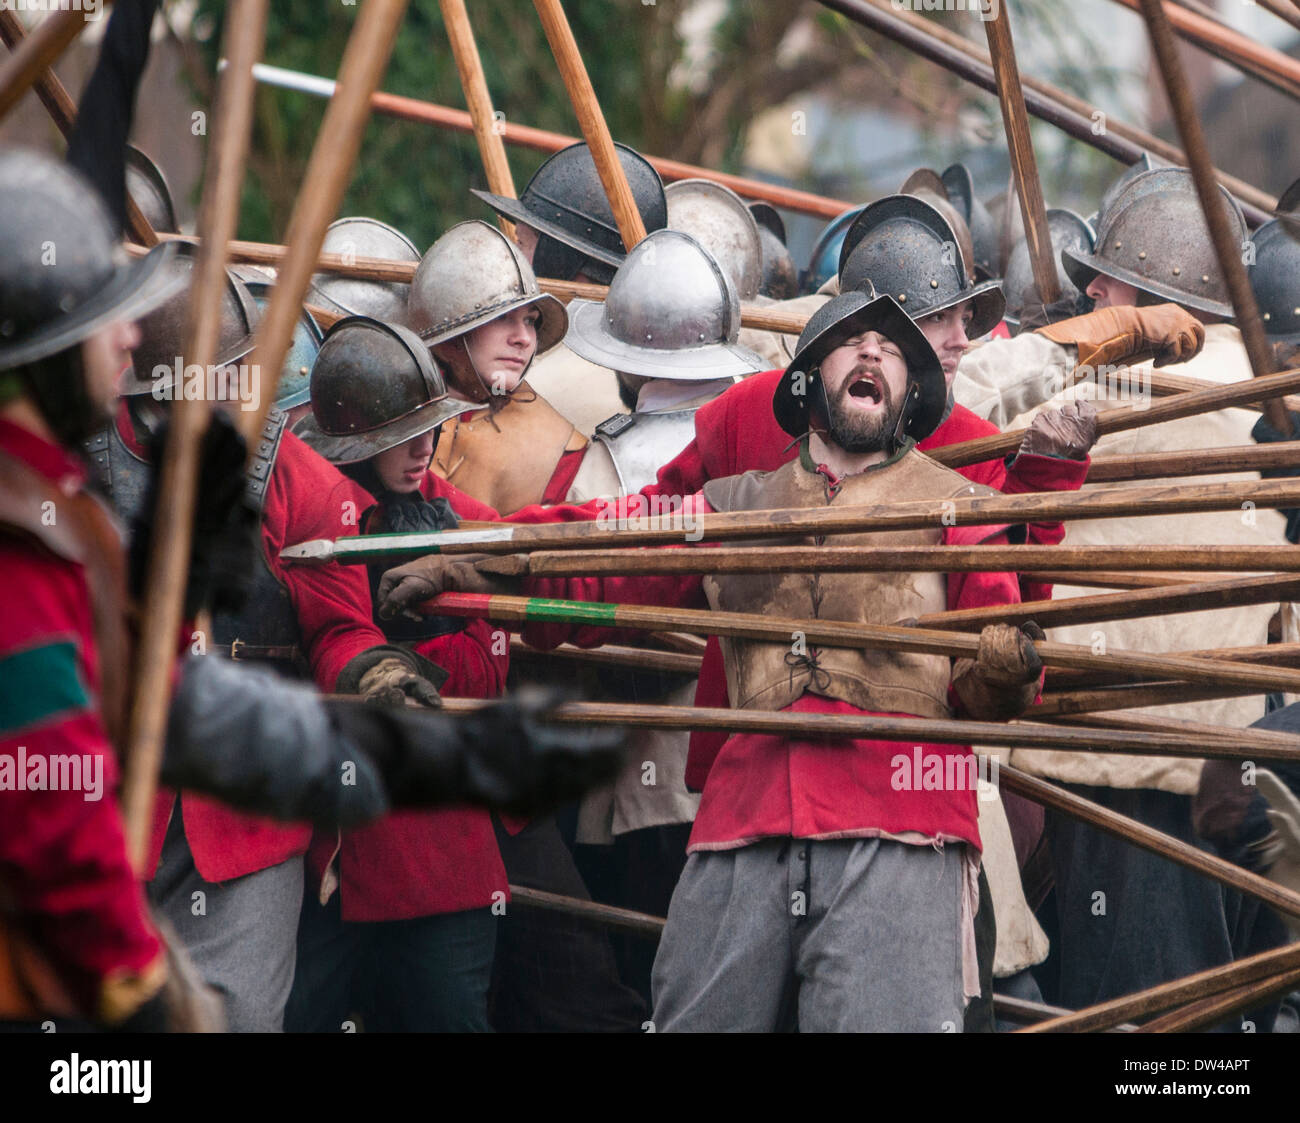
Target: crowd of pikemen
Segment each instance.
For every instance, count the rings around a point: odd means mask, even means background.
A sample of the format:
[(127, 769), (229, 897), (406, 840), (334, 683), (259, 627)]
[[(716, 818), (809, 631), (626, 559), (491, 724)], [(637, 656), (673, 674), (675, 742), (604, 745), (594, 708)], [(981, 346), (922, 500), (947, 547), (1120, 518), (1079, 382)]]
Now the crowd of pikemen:
[[(1199, 873), (975, 777), (971, 745), (809, 733), (643, 728), (617, 733), (548, 724), (556, 697), (821, 716), (1007, 721), (1031, 713), (1044, 687), (1038, 624), (988, 623), (968, 657), (726, 636), (695, 644), (618, 626), (612, 615), (550, 613), (509, 628), (491, 618), (489, 597), (685, 608), (870, 625), (1096, 593), (1027, 572), (797, 569), (554, 577), (470, 553), (304, 566), (281, 551), (316, 540), (598, 520), (616, 530), (664, 508), (685, 517), (1078, 491), (1096, 454), (1191, 451), (1289, 439), (1249, 408), (1225, 409), (1099, 436), (1098, 408), (1151, 401), (1151, 370), (1221, 385), (1252, 373), (1189, 171), (1139, 163), (1114, 182), (1092, 216), (1048, 211), (1060, 299), (1040, 299), (1024, 241), (980, 202), (964, 166), (915, 172), (899, 190), (830, 221), (804, 269), (791, 259), (780, 214), (706, 179), (665, 183), (635, 150), (616, 149), (648, 236), (627, 252), (586, 144), (551, 155), (516, 199), (480, 192), (484, 218), (453, 225), (424, 252), (391, 225), (359, 215), (332, 224), (323, 250), (414, 265), (409, 286), (323, 272), (314, 278), (266, 424), (250, 454), (234, 422), (259, 393), (252, 342), (276, 280), (274, 270), (236, 264), (225, 278), (215, 370), (186, 385), (192, 250), (169, 242), (129, 260), (120, 247), (127, 194), (157, 232), (178, 229), (163, 175), (138, 151), (88, 168), (19, 149), (0, 150), (0, 564), (0, 1022), (11, 1028), (484, 1031), (995, 1031), (995, 996), (1076, 1010), (1285, 944), (1292, 935), (1282, 914)], [(1017, 767), (1300, 892), (1300, 766), (1279, 762), (1244, 785), (1237, 761), (984, 747)], [(132, 608), (143, 592), (156, 486), (175, 397), (219, 398), (203, 443), (197, 516), (162, 780), (142, 873), (129, 860), (115, 792), (129, 689)], [(924, 528), (767, 541), (808, 546), (1245, 545), (1294, 542), (1286, 511), (1255, 510), (977, 526), (940, 518)], [(1265, 645), (1300, 629), (1290, 605), (1255, 605), (1050, 628), (1047, 637), (1099, 651), (1175, 652)], [(1289, 211), (1252, 233), (1226, 191), (1222, 210), (1254, 255), (1250, 274), (1280, 370), (1300, 361), (1300, 234)], [(1286, 697), (1255, 694), (1190, 702), (1154, 713), (1223, 727), (1300, 731)], [(511, 886), (667, 918), (658, 940), (512, 899)], [(1006, 429), (1025, 431), (1016, 452), (952, 470), (926, 454)], [(1300, 1029), (1287, 1001), (1275, 1000), (1220, 1028)], [(807, 319), (798, 338), (742, 325), (741, 303)], [(608, 285), (606, 299), (559, 301), (537, 277)], [(428, 602), (447, 593), (490, 610), (442, 616)], [(502, 701), (470, 713), (436, 713), (451, 698)]]

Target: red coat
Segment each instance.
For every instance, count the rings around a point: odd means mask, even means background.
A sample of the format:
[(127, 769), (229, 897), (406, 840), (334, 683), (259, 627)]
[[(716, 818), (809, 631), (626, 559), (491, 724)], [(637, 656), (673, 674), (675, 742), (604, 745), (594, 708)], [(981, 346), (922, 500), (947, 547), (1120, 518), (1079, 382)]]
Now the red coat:
[[(272, 573), (287, 588), (297, 616), (303, 648), (318, 688), (331, 693), (341, 670), (356, 655), (387, 640), (374, 623), (366, 570), (360, 566), (283, 566), (278, 553), (285, 546), (311, 539), (344, 537), (358, 533), (360, 518), (373, 499), (292, 433), (285, 432), (269, 479), (262, 520), (262, 545)], [(186, 791), (182, 796), (186, 837), (201, 877), (215, 883), (264, 869), (306, 852), (312, 835), (309, 825), (287, 825), (237, 812), (210, 798)], [(150, 869), (156, 869), (175, 794), (163, 789), (156, 803)]]
[[(696, 411), (694, 439), (677, 457), (660, 469), (656, 483), (641, 490), (642, 496), (690, 496), (700, 491), (706, 482), (753, 470), (772, 471), (796, 457), (798, 443), (776, 422), (771, 403), (784, 371), (774, 370), (750, 376)], [(1001, 459), (987, 460), (957, 470), (966, 478), (1010, 494), (1056, 490), (1077, 490), (1085, 480), (1090, 460), (1073, 461), (1035, 455), (1017, 457), (1009, 471)], [(998, 428), (956, 403), (946, 420), (917, 447), (924, 451), (999, 433)], [(694, 702), (697, 706), (726, 708), (729, 704), (720, 648), (716, 638), (709, 637)], [(691, 753), (686, 775), (687, 787), (700, 791), (711, 763), (728, 735), (714, 731), (696, 731), (691, 734)], [(579, 507), (525, 508), (510, 517), (510, 521), (530, 522), (567, 521), (594, 517), (601, 507), (598, 501)], [(1056, 545), (1065, 533), (1059, 522), (1029, 524), (1027, 540), (1035, 544)], [(1022, 600), (1049, 599), (1051, 586), (1025, 580), (1022, 584)]]
[[(88, 1017), (97, 1017), (105, 995), (121, 990), (132, 977), (161, 970), (162, 946), (148, 913), (143, 890), (128, 860), (117, 798), (118, 767), (100, 711), (101, 670), (86, 572), (82, 565), (54, 553), (35, 538), (3, 526), (0, 530), (0, 581), (7, 592), (0, 620), (0, 895)], [(0, 418), (0, 451), (71, 495), (81, 490), (85, 472), (66, 451), (19, 426)], [(52, 789), (49, 762), (55, 756), (76, 758), (83, 775), (60, 773), (80, 787)], [(31, 789), (41, 772), (48, 790)]]
[[(481, 808), (451, 808), (434, 811), (402, 810), (389, 813), (376, 822), (341, 835), (317, 833), (308, 862), (318, 888), (333, 852), (337, 849), (343, 921), (390, 921), (480, 908), (508, 898), (508, 881), (488, 811)], [(415, 649), (450, 673), (440, 692), (448, 697), (495, 698), (503, 693), (508, 669), (508, 635), (486, 620), (474, 620), (461, 632), (424, 640)], [(420, 490), (427, 500), (445, 496), (461, 520), (496, 521), (499, 517), (493, 509), (464, 494), (431, 472)]]

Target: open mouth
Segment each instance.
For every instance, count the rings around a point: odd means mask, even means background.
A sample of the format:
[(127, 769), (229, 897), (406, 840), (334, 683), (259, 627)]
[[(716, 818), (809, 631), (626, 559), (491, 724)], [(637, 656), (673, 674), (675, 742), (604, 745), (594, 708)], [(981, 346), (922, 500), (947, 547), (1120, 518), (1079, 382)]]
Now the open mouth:
[(847, 396), (866, 406), (879, 406), (883, 401), (883, 390), (878, 376), (869, 372), (856, 376), (847, 387)]

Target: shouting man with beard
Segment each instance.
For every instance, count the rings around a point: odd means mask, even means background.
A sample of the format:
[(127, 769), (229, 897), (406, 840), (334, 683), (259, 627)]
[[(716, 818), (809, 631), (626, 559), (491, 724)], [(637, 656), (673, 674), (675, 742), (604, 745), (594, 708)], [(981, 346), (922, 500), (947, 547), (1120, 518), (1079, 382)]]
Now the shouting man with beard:
[[(710, 769), (654, 968), (654, 1022), (657, 1030), (773, 1030), (795, 1023), (801, 1031), (940, 1031), (961, 1028), (964, 1003), (978, 992), (973, 929), (979, 849), (974, 761), (968, 745), (922, 744), (912, 750), (944, 777), (937, 788), (899, 772), (898, 745), (866, 738), (833, 740), (741, 733), (728, 739)], [(693, 500), (700, 512), (842, 507), (994, 493), (927, 459), (915, 446), (941, 419), (947, 398), (942, 368), (929, 342), (893, 299), (855, 291), (834, 298), (811, 318), (773, 399), (774, 416), (799, 447), (798, 457), (779, 468), (710, 481)], [(786, 712), (950, 717), (955, 710), (977, 719), (1006, 719), (1022, 713), (1036, 697), (1042, 669), (1029, 637), (1012, 626), (986, 627), (977, 659), (951, 663), (947, 657), (723, 639), (723, 652), (732, 707)], [(676, 605), (706, 603), (714, 609), (885, 625), (946, 609), (1018, 602), (1018, 581), (1012, 573), (811, 573), (527, 580), (523, 591), (535, 596)], [(380, 585), (381, 611), (397, 613), (442, 590), (486, 592), (520, 591), (468, 560), (434, 556), (388, 572)], [(937, 524), (925, 530), (841, 536), (837, 544), (927, 545), (1004, 541), (1005, 527), (951, 527)], [(597, 644), (613, 640), (613, 630), (547, 626), (529, 630), (528, 642)], [(643, 496), (619, 500), (629, 518), (642, 514)]]

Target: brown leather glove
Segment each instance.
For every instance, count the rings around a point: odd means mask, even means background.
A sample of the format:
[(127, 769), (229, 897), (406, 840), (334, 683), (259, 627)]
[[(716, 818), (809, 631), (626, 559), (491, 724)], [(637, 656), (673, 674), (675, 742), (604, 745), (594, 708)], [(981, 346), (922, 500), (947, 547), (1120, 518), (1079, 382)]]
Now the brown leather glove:
[(1042, 673), (1042, 662), (1031, 641), (1045, 639), (1043, 631), (1034, 622), (1026, 622), (1021, 628), (1006, 624), (989, 625), (982, 630), (977, 658), (958, 660), (954, 667), (952, 686), (967, 715), (976, 720), (1006, 720), (1019, 716), (1033, 704), (1039, 689)]
[(434, 708), (441, 707), (441, 697), (433, 683), (411, 670), (410, 666), (399, 658), (391, 657), (383, 659), (370, 668), (360, 677), (358, 692), (365, 701), (386, 705), (404, 705), (409, 703)]
[(1104, 308), (1037, 329), (1037, 333), (1061, 345), (1075, 345), (1078, 350), (1077, 364), (1094, 367), (1154, 357), (1156, 366), (1188, 360), (1199, 352), (1204, 342), (1204, 325), (1192, 315), (1173, 303), (1143, 307), (1130, 306)]
[(1088, 400), (1067, 403), (1059, 409), (1040, 412), (1034, 419), (1021, 442), (1018, 453), (1043, 455), (1072, 460), (1081, 460), (1087, 455), (1097, 438), (1097, 410)]
[(464, 554), (452, 556), (431, 555), (387, 571), (381, 577), (377, 598), (379, 617), (390, 620), (401, 613), (416, 620), (421, 617), (410, 608), (443, 592), (462, 592), (492, 595), (510, 595), (518, 592), (518, 582), (512, 575), (522, 571), (518, 559), (482, 554)]

